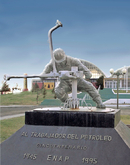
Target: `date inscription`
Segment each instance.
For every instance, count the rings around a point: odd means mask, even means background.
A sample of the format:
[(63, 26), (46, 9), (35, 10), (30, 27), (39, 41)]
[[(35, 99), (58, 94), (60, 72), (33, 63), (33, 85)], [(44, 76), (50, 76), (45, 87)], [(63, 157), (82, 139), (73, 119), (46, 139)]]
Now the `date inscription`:
[(27, 159), (36, 160), (37, 156), (37, 154), (25, 153), (24, 152), (24, 157), (22, 158)]
[(97, 158), (82, 158), (82, 163), (91, 164), (97, 164), (98, 162)]

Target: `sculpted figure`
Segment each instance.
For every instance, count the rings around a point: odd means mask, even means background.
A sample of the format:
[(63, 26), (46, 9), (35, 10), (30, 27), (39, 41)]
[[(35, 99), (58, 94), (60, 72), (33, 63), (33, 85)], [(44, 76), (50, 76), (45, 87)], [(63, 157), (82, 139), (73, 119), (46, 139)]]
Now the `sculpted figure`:
[[(74, 58), (67, 56), (63, 50), (59, 48), (55, 50), (54, 50), (53, 54), (54, 54), (55, 65), (57, 72), (65, 70), (70, 71), (72, 66), (76, 66), (78, 67), (78, 71), (83, 71), (84, 74), (86, 79), (92, 78), (91, 77), (92, 75), (87, 67), (82, 64), (79, 59)], [(105, 108), (105, 106), (102, 102), (101, 98), (96, 88), (89, 82), (82, 78), (79, 78), (77, 81), (77, 89), (78, 91), (87, 92), (92, 98), (95, 103), (96, 101), (97, 107), (98, 108)], [(72, 89), (72, 86), (71, 79), (67, 78), (69, 79), (61, 79), (55, 88), (55, 92), (57, 97), (58, 98), (63, 102), (65, 102), (68, 97), (68, 91), (69, 93)], [(44, 70), (43, 69), (43, 73), (49, 73), (53, 71), (53, 68), (52, 59), (46, 66)]]

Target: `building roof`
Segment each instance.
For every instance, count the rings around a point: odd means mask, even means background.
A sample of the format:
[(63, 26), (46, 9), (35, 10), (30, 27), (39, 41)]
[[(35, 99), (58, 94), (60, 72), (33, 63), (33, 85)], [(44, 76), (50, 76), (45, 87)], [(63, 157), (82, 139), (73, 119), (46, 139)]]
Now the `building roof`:
[(92, 77), (90, 78), (99, 78), (101, 76), (107, 77), (106, 76), (103, 72), (103, 71), (100, 70), (97, 66), (92, 63), (85, 60), (80, 59), (81, 63), (82, 63), (89, 69), (92, 74)]
[[(124, 75), (128, 74), (128, 78), (130, 78), (130, 66), (125, 66), (123, 67), (122, 67), (118, 69), (115, 71), (113, 72), (122, 72), (122, 69), (126, 69), (127, 71), (128, 72)], [(112, 75), (108, 78), (116, 78), (116, 75)], [(118, 76), (121, 78), (122, 78), (125, 76), (123, 75)]]

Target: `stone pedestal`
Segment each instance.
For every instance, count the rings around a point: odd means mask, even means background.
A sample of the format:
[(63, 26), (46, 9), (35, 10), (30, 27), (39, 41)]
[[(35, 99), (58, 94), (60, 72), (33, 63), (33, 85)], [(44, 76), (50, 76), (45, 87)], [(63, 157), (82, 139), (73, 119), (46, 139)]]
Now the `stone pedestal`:
[(100, 112), (76, 111), (68, 111), (70, 112), (62, 111), (48, 111), (47, 109), (43, 111), (30, 111), (25, 113), (25, 125), (8, 139), (1, 144), (2, 152), (1, 156), (2, 158), (2, 165), (64, 165), (62, 164), (69, 165), (93, 164), (102, 165), (130, 165), (130, 129), (120, 121), (120, 110), (115, 110), (114, 112), (104, 113)]
[(85, 107), (82, 111), (80, 110), (73, 111), (75, 110), (67, 111), (67, 110), (65, 111), (57, 110), (58, 108), (54, 110), (51, 110), (54, 108), (50, 108), (49, 110), (46, 108), (42, 108), (41, 110), (39, 109), (31, 111), (25, 112), (25, 124), (30, 125), (35, 125), (54, 126), (62, 126), (87, 127), (92, 127), (101, 128), (99, 127), (106, 128), (113, 128), (119, 123), (120, 119), (120, 110), (115, 110), (112, 112), (107, 113), (95, 111), (92, 109), (94, 111), (85, 111)]

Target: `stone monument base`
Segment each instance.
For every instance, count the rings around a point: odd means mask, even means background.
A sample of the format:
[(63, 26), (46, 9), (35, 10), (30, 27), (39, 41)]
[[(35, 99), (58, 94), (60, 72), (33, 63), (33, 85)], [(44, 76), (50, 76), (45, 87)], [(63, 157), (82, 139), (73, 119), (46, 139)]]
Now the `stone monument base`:
[(120, 120), (120, 110), (116, 110), (113, 112), (106, 113), (96, 112), (88, 112), (84, 111), (80, 112), (76, 111), (69, 112), (63, 111), (49, 111), (47, 110), (41, 111), (34, 110), (25, 113), (25, 125), (8, 139), (1, 144), (2, 154), (1, 153), (2, 162), (1, 160), (2, 165), (64, 165), (62, 164), (69, 165), (93, 164), (106, 165), (130, 165), (130, 129), (124, 124)]
[(90, 127), (99, 127), (110, 128), (114, 127), (119, 123), (120, 119), (120, 110), (115, 110), (110, 108), (102, 109), (96, 109), (96, 107), (94, 107), (90, 110), (86, 109), (87, 108), (80, 107), (80, 109), (73, 110), (69, 109), (65, 110), (62, 110), (58, 107), (54, 107), (52, 108), (39, 108), (35, 109), (32, 111), (25, 112), (25, 124), (30, 125), (37, 125), (56, 126), (65, 126)]

